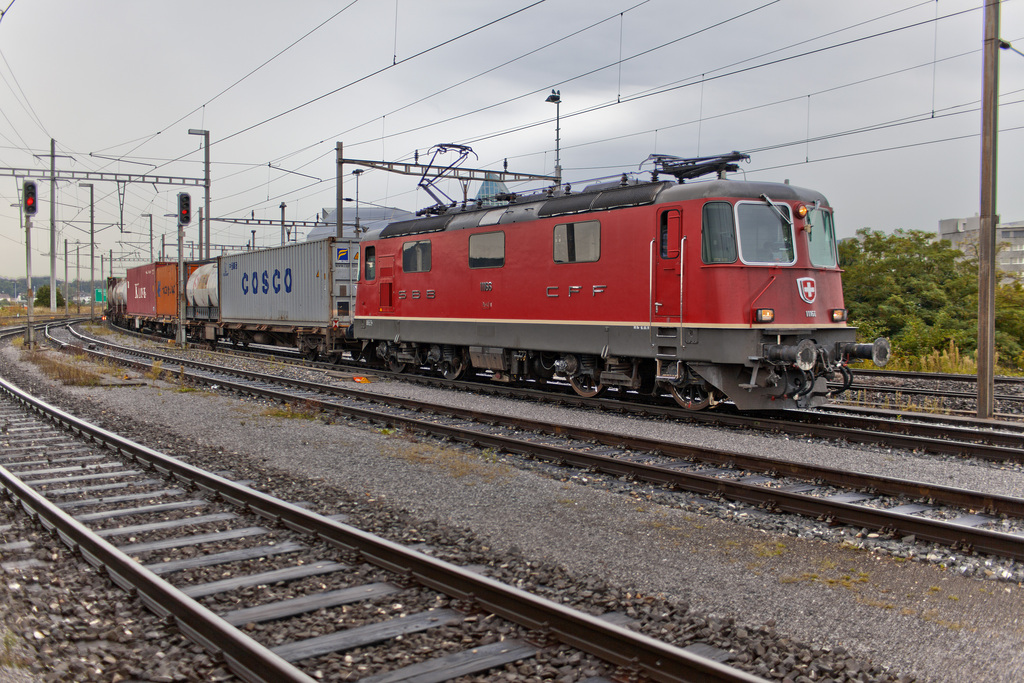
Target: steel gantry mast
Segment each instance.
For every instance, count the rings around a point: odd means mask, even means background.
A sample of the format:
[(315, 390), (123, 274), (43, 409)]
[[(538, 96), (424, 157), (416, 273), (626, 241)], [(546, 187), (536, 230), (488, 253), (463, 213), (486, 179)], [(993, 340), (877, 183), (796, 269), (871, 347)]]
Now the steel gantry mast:
[[(56, 309), (56, 261), (55, 200), (54, 202), (56, 180), (116, 182), (120, 193), (122, 184), (135, 183), (143, 183), (156, 185), (205, 186), (205, 179), (195, 178), (138, 174), (113, 173), (94, 171), (73, 171), (57, 170), (52, 162), (49, 170), (34, 168), (0, 168), (0, 177), (6, 176), (25, 179), (34, 178), (50, 181), (51, 187), (50, 203), (51, 223), (51, 246), (50, 250), (51, 260), (51, 311)], [(121, 211), (119, 229), (124, 233), (123, 210), (123, 201), (120, 201)]]

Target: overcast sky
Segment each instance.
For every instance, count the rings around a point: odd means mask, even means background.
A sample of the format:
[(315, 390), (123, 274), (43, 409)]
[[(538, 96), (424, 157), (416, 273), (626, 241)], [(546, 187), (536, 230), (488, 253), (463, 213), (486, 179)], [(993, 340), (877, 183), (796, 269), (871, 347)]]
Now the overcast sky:
[[(544, 101), (551, 88), (561, 90), (561, 161), (564, 179), (578, 186), (593, 178), (634, 170), (653, 152), (689, 157), (739, 150), (752, 154), (743, 171), (748, 179), (784, 181), (822, 191), (835, 208), (839, 236), (852, 236), (858, 228), (935, 230), (941, 218), (973, 216), (979, 211), (983, 0), (739, 0), (723, 3), (683, 0), (361, 0), (274, 2), (267, 0), (0, 0), (0, 168), (47, 170), (51, 138), (56, 140), (58, 170), (203, 178), (202, 137), (187, 134), (190, 127), (211, 131), (212, 216), (279, 219), (282, 201), (289, 219), (310, 220), (335, 204), (335, 144), (342, 141), (347, 157), (398, 161), (442, 143), (470, 144), (477, 155), (464, 165), (533, 173), (552, 173), (555, 165), (555, 106)], [(116, 275), (149, 259), (149, 213), (153, 213), (157, 251), (161, 234), (173, 241), (176, 193), (189, 189), (195, 209), (202, 205), (202, 188), (95, 180), (98, 278), (100, 254), (114, 253)], [(1023, 221), (1024, 55), (1005, 49), (1000, 52), (999, 212), (1004, 221)], [(17, 207), (22, 179), (5, 169), (0, 177), (0, 276), (25, 276), (25, 249)], [(55, 196), (59, 279), (64, 277), (63, 240), (88, 243), (89, 191), (62, 179)], [(414, 211), (434, 203), (410, 178), (368, 170), (360, 179), (360, 200)], [(50, 181), (39, 179), (40, 209), (33, 226), (33, 275), (49, 274)], [(1024, 53), (1024, 0), (1004, 0), (1000, 36)], [(213, 222), (213, 245), (243, 245), (251, 238), (250, 227)], [(262, 227), (256, 233), (257, 247), (279, 243), (279, 227)], [(345, 196), (355, 194), (353, 176), (346, 177)]]

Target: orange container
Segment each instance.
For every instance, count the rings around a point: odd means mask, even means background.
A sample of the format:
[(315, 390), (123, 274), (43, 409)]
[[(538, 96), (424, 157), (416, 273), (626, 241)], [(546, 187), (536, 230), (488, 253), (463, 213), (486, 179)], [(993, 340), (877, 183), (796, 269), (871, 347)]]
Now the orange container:
[(177, 263), (157, 263), (155, 277), (155, 313), (158, 318), (165, 317), (176, 317), (178, 313), (178, 268)]

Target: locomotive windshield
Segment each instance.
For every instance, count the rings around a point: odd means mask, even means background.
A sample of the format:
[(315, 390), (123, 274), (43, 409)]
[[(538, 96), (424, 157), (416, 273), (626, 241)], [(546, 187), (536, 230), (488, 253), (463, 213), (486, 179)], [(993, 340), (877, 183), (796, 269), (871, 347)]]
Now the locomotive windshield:
[(819, 267), (833, 267), (837, 266), (834, 229), (831, 212), (819, 208), (815, 208), (809, 212), (806, 220), (810, 260), (813, 265)]
[(790, 207), (785, 204), (771, 204), (743, 202), (736, 205), (741, 258), (746, 263), (792, 264), (795, 260), (794, 243)]

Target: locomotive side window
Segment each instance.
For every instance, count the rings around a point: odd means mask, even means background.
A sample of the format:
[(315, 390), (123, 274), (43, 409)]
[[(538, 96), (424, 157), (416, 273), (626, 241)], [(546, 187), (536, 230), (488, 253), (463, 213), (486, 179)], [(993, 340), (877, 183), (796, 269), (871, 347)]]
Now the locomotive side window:
[(555, 263), (571, 263), (594, 262), (598, 261), (600, 257), (600, 221), (585, 221), (584, 222), (560, 224), (554, 227), (553, 242), (553, 258)]
[(503, 267), (505, 262), (505, 232), (493, 232), (469, 235), (469, 265), (471, 269)]
[[(763, 203), (744, 202), (737, 205), (741, 256), (745, 263), (781, 264), (792, 264), (795, 258), (793, 233), (789, 206), (781, 203), (770, 205)], [(783, 213), (788, 220), (784, 219), (779, 212)]]
[(371, 281), (375, 279), (376, 262), (375, 255), (375, 246), (366, 246), (364, 252), (364, 281)]
[(402, 262), (403, 271), (406, 273), (429, 272), (431, 269), (431, 243), (428, 239), (423, 241), (408, 242), (403, 245)]
[(807, 218), (807, 224), (813, 226), (807, 231), (811, 264), (818, 267), (833, 267), (837, 265), (833, 222), (831, 213), (820, 208), (810, 211)]
[(732, 205), (727, 202), (709, 202), (703, 206), (702, 239), (702, 261), (707, 264), (722, 263), (734, 263), (737, 258), (736, 241)]

